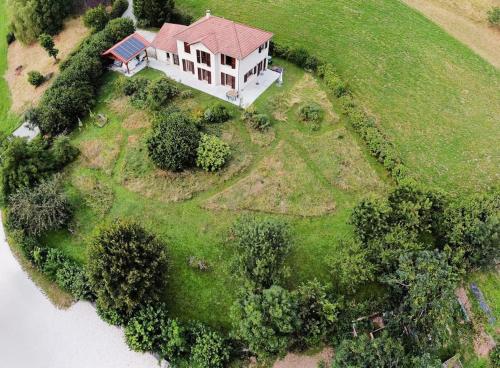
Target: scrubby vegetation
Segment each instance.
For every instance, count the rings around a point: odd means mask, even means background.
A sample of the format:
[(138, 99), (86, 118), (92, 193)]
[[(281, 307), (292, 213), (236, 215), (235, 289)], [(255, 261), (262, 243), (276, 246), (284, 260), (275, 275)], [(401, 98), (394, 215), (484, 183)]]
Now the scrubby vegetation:
[(40, 72), (36, 71), (31, 71), (29, 72), (28, 73), (28, 82), (32, 85), (36, 87), (37, 87), (44, 83), (45, 79), (45, 78)]
[(197, 151), (196, 164), (206, 171), (216, 171), (221, 169), (225, 165), (231, 154), (229, 145), (216, 136), (203, 134), (201, 137)]
[(133, 5), (134, 14), (137, 18), (140, 26), (145, 27), (160, 27), (164, 23), (170, 21), (174, 11), (174, 0), (136, 0)]

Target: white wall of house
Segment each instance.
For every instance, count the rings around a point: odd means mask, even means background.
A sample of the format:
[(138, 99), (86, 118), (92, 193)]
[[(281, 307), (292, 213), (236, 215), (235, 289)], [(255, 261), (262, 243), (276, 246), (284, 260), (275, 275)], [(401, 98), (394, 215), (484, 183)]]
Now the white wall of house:
[(255, 74), (249, 77), (246, 83), (244, 81), (244, 75), (250, 70), (259, 64), (262, 60), (266, 59), (266, 68), (267, 66), (267, 60), (269, 52), (269, 42), (268, 47), (264, 49), (259, 53), (259, 49), (258, 48), (251, 53), (247, 57), (240, 61), (238, 71), (238, 89), (243, 90), (248, 83), (256, 77)]
[[(214, 54), (206, 47), (201, 43), (191, 44), (189, 53), (184, 52), (184, 42), (177, 40), (177, 46), (179, 61), (179, 67), (182, 71), (182, 59), (193, 62), (195, 69), (194, 76), (198, 79), (198, 68), (202, 68), (211, 72), (211, 85), (221, 85), (221, 72), (235, 77), (235, 90), (243, 90), (257, 75), (255, 74), (249, 77), (246, 83), (244, 81), (244, 75), (250, 70), (257, 66), (262, 60), (266, 60), (266, 68), (269, 51), (269, 42), (267, 48), (262, 49), (260, 53), (258, 48), (255, 50), (243, 60), (236, 59), (235, 69), (232, 69), (230, 65), (221, 65), (221, 54)], [(210, 67), (204, 63), (198, 63), (197, 58), (197, 50), (204, 51), (210, 55)], [(170, 53), (170, 59), (167, 58), (167, 52), (157, 49), (157, 54), (158, 60), (173, 65), (172, 53)]]

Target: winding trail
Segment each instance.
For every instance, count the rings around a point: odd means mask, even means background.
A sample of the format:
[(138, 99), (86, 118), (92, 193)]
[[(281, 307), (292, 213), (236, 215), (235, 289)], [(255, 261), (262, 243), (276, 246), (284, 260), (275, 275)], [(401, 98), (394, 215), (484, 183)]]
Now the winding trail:
[(150, 368), (159, 367), (157, 360), (151, 354), (141, 354), (130, 351), (125, 343), (121, 329), (109, 325), (99, 319), (93, 306), (87, 302), (78, 302), (66, 310), (57, 310), (28, 277), (12, 254), (6, 240), (0, 216), (0, 366), (7, 368), (127, 368)]

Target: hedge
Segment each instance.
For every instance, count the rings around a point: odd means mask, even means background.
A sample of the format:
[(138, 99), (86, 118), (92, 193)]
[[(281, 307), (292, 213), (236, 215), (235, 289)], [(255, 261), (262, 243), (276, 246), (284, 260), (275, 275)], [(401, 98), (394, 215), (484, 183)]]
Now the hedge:
[(42, 134), (56, 135), (73, 130), (77, 126), (79, 119), (85, 117), (94, 103), (94, 97), (100, 84), (101, 77), (107, 64), (107, 60), (101, 58), (101, 54), (117, 42), (136, 30), (131, 20), (121, 18), (111, 20), (103, 30), (88, 37), (61, 65), (61, 72), (52, 85), (44, 94), (36, 110), (37, 124)]

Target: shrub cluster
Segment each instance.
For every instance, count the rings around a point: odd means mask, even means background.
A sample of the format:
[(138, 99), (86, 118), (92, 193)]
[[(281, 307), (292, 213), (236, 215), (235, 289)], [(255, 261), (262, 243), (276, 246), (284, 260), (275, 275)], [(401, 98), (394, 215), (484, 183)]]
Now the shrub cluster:
[(251, 107), (244, 111), (242, 115), (242, 119), (252, 128), (259, 131), (263, 132), (269, 129), (271, 125), (269, 117), (265, 114), (259, 113), (255, 108)]
[(90, 29), (94, 32), (102, 31), (110, 20), (110, 16), (107, 12), (103, 4), (99, 4), (98, 6), (88, 9), (85, 13), (83, 17), (83, 21), (85, 26)]
[(204, 116), (204, 121), (208, 123), (222, 123), (227, 121), (231, 118), (231, 114), (229, 110), (222, 104), (221, 103), (217, 103), (205, 109), (204, 113), (203, 118)]
[(28, 73), (28, 82), (32, 85), (36, 87), (37, 87), (44, 83), (45, 79), (45, 78), (40, 72), (36, 71), (31, 71), (29, 72)]
[(492, 7), (487, 13), (488, 22), (493, 26), (496, 27), (500, 27), (500, 7), (496, 6), (494, 7)]
[(131, 20), (121, 18), (110, 21), (102, 31), (95, 33), (86, 39), (77, 50), (70, 55), (61, 65), (61, 73), (43, 96), (36, 111), (36, 119), (35, 123), (43, 134), (56, 135), (66, 131), (71, 131), (77, 124), (80, 118), (86, 115), (94, 102), (94, 97), (106, 64), (105, 60), (101, 58), (101, 54), (119, 40), (134, 32), (135, 28)]
[(170, 21), (172, 14), (174, 10), (174, 0), (137, 0), (133, 2), (133, 8), (134, 14), (137, 18), (140, 27), (160, 27), (165, 23)]
[(301, 106), (298, 112), (300, 120), (304, 122), (309, 124), (312, 130), (316, 130), (320, 128), (320, 123), (323, 119), (324, 112), (322, 108), (318, 104), (314, 103), (309, 103)]
[(112, 8), (110, 12), (110, 17), (111, 19), (120, 18), (125, 12), (128, 8), (129, 4), (127, 0), (115, 0), (112, 5)]
[(231, 151), (229, 145), (221, 139), (213, 135), (202, 134), (199, 145), (197, 149), (197, 153), (196, 164), (204, 170), (207, 171), (216, 171), (221, 169), (225, 165), (231, 154)]
[(175, 97), (180, 93), (179, 89), (177, 86), (177, 84), (170, 79), (165, 77), (162, 77), (150, 83), (147, 89), (147, 99), (148, 105), (151, 109), (155, 110), (159, 110), (164, 107)]
[(347, 82), (342, 79), (338, 73), (334, 69), (333, 65), (326, 63), (328, 64), (323, 64), (318, 68), (317, 72), (319, 77), (323, 79), (328, 88), (332, 91), (335, 97), (339, 98), (342, 96), (350, 94), (350, 90)]

